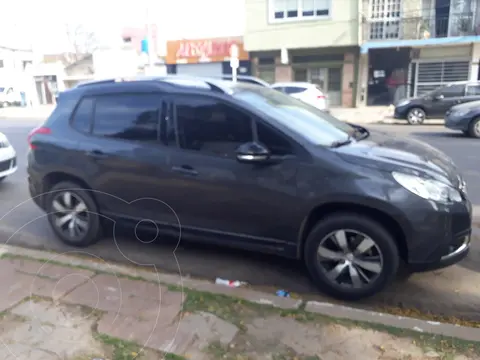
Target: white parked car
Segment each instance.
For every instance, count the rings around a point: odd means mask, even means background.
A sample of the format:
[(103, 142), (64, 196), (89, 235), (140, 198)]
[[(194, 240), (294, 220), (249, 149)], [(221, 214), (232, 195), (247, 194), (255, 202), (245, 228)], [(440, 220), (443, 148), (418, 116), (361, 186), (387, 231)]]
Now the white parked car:
[(304, 82), (286, 82), (284, 83), (276, 83), (271, 86), (272, 88), (282, 92), (296, 98), (301, 100), (321, 110), (329, 112), (328, 100), (327, 96), (318, 85)]
[(17, 168), (16, 153), (14, 149), (9, 142), (7, 138), (4, 134), (0, 132), (0, 181), (4, 180), (8, 176), (16, 172)]
[(0, 86), (0, 107), (3, 107), (16, 106), (21, 104), (22, 100), (21, 92), (16, 89), (12, 87), (6, 87)]

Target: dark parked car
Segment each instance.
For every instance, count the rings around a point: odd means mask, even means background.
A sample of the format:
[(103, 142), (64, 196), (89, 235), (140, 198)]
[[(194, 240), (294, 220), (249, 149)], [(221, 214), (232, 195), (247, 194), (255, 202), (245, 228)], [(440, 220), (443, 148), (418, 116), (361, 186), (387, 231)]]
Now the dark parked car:
[(394, 117), (398, 119), (406, 119), (411, 125), (418, 125), (423, 123), (426, 118), (443, 118), (445, 114), (452, 106), (473, 101), (480, 100), (480, 82), (455, 82), (439, 88), (415, 98), (402, 100), (395, 107)]
[(462, 131), (466, 135), (476, 138), (480, 138), (480, 101), (476, 101), (454, 106), (446, 113), (445, 118), (445, 127), (454, 130), (458, 130)]
[(31, 194), (38, 206), (45, 211), (56, 235), (65, 243), (77, 246), (87, 246), (99, 240), (110, 218), (116, 223), (178, 236), (181, 227), (182, 238), (274, 254), (304, 261), (315, 283), (331, 295), (345, 299), (357, 299), (377, 293), (393, 280), (401, 263), (411, 271), (425, 271), (449, 266), (463, 259), (469, 251), (471, 228), (471, 205), (467, 197), (465, 183), (452, 161), (443, 153), (421, 142), (395, 137), (341, 121), (301, 101), (272, 89), (241, 83), (185, 79), (167, 76), (156, 79), (134, 79), (130, 81), (107, 81), (85, 84), (61, 94), (56, 108), (47, 121), (29, 135), (28, 181)]

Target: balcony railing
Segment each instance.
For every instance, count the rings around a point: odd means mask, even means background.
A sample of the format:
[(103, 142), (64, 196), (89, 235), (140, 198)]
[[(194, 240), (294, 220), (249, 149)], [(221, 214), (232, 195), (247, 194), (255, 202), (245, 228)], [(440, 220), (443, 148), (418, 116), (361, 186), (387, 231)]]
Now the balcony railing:
[(449, 15), (432, 17), (408, 17), (396, 19), (392, 18), (387, 20), (381, 19), (372, 19), (367, 21), (364, 25), (364, 33), (366, 41), (405, 39), (405, 40), (452, 37), (459, 36), (480, 35), (480, 19), (471, 13), (457, 13)]

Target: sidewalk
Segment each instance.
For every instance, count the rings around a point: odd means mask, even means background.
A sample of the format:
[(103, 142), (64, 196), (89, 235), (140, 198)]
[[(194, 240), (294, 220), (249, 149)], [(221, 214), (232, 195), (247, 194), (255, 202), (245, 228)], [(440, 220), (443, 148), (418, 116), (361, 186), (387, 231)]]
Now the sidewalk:
[(361, 124), (377, 123), (387, 121), (392, 119), (393, 114), (393, 110), (386, 106), (376, 106), (372, 107), (352, 108), (331, 108), (331, 114), (341, 120)]
[[(480, 344), (472, 341), (480, 339), (480, 329), (443, 324), (363, 311), (331, 304), (311, 302), (305, 303), (298, 299), (284, 298), (243, 288), (231, 288), (197, 280), (105, 263), (77, 257), (3, 246), (3, 256), (0, 260), (0, 280), (4, 291), (0, 295), (0, 339), (4, 345), (0, 350), (0, 359), (36, 360), (59, 359), (74, 360), (193, 359), (197, 360), (240, 359), (340, 360), (354, 358), (358, 360), (391, 359), (425, 360), (430, 359), (480, 359)], [(465, 340), (428, 335), (429, 332), (438, 334), (460, 336)]]
[(48, 118), (55, 107), (54, 105), (40, 105), (38, 106), (21, 108), (23, 107), (16, 107), (0, 108), (0, 119), (4, 118), (13, 119), (43, 119), (43, 120)]

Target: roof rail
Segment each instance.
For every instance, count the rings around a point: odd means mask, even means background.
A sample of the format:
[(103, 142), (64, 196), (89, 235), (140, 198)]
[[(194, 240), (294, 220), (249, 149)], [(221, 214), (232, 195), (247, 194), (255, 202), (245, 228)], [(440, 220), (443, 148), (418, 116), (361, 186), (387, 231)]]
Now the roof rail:
[(171, 84), (187, 86), (191, 86), (195, 87), (196, 85), (203, 84), (209, 87), (213, 91), (226, 94), (228, 91), (220, 86), (214, 83), (213, 79), (211, 80), (200, 77), (192, 76), (188, 76), (168, 75), (162, 78), (158, 78), (159, 81), (163, 81), (171, 83)]
[(77, 84), (76, 87), (82, 87), (94, 85), (100, 85), (104, 84), (113, 83), (117, 80), (114, 79), (105, 79), (107, 80), (103, 80), (89, 81)]
[(135, 81), (163, 81), (174, 85), (187, 86), (192, 86), (194, 87), (200, 85), (200, 84), (205, 85), (215, 92), (226, 94), (228, 90), (214, 83), (215, 79), (207, 79), (199, 77), (191, 76), (165, 75), (167, 76), (143, 77), (121, 77), (113, 79), (98, 80), (94, 81), (90, 81), (78, 84), (76, 87), (81, 87), (98, 85), (115, 83)]

